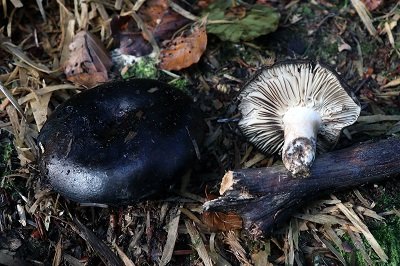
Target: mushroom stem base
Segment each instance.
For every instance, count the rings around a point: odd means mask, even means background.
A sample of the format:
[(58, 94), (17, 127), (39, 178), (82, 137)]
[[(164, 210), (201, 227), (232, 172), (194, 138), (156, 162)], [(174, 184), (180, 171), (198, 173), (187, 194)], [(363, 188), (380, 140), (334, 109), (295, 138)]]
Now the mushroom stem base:
[(291, 141), (285, 145), (285, 149), (282, 155), (282, 159), (284, 164), (288, 171), (292, 173), (294, 177), (308, 177), (310, 174), (310, 168), (314, 160), (316, 151), (316, 140), (314, 137), (308, 138), (303, 137), (299, 137)]
[(317, 135), (322, 122), (319, 113), (311, 108), (305, 107), (295, 107), (289, 109), (285, 114), (283, 118), (284, 130), (285, 138), (282, 153), (282, 159), (285, 166), (292, 174), (295, 177), (308, 177), (310, 173), (310, 168), (315, 158)]

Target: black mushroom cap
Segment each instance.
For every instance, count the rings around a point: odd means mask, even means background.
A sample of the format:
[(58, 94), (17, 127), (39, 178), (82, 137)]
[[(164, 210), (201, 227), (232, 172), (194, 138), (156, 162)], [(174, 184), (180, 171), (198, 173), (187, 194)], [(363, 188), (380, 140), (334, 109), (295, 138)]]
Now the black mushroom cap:
[(183, 174), (189, 169), (196, 158), (196, 145), (201, 143), (203, 135), (203, 121), (199, 112), (193, 105), (191, 99), (182, 92), (156, 80), (144, 79), (135, 79), (104, 84), (76, 95), (57, 108), (42, 128), (37, 141), (41, 149), (39, 166), (41, 173), (47, 178), (54, 189), (62, 195), (74, 201), (113, 204), (128, 203), (162, 195), (164, 191), (179, 183)]

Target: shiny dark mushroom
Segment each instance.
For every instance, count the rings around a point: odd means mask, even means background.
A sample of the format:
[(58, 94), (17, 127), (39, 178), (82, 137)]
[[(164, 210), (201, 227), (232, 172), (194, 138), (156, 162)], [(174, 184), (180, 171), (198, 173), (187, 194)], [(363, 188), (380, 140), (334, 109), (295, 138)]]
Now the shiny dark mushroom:
[(155, 197), (162, 197), (166, 191), (180, 183), (181, 178), (192, 165), (196, 158), (197, 146), (201, 141), (203, 134), (203, 120), (189, 97), (180, 91), (158, 81), (146, 79), (138, 79), (104, 84), (76, 95), (57, 108), (42, 128), (38, 138), (40, 153), (39, 167), (42, 175), (46, 177), (54, 189), (62, 195), (74, 201), (81, 202), (116, 204), (133, 202)]

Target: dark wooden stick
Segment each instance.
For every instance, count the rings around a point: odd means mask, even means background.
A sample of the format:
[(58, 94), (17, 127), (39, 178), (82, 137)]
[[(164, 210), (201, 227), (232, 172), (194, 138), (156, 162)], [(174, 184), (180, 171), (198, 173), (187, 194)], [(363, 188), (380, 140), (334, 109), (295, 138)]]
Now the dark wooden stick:
[(356, 187), (366, 183), (378, 182), (388, 178), (400, 176), (400, 139), (393, 138), (371, 143), (364, 143), (348, 148), (321, 155), (317, 158), (312, 167), (310, 177), (302, 179), (294, 179), (283, 166), (275, 166), (267, 168), (243, 169), (228, 172), (222, 179), (220, 192), (222, 197), (205, 203), (204, 208), (208, 211), (218, 211), (222, 212), (233, 211), (242, 217), (246, 229), (256, 236), (271, 233), (276, 226), (281, 224), (294, 213), (296, 209), (302, 204), (323, 195)]

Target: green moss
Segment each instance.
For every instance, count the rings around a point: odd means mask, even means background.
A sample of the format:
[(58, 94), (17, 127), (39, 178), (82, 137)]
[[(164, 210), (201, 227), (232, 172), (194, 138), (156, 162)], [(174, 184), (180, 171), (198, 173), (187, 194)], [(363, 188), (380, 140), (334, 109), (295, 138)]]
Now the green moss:
[(308, 18), (312, 18), (310, 17), (315, 16), (314, 11), (309, 7), (306, 5), (304, 5), (301, 9), (300, 13), (304, 16)]
[(383, 193), (376, 203), (379, 208), (387, 210), (390, 210), (394, 208), (400, 208), (400, 195), (397, 193)]
[(130, 66), (126, 72), (122, 74), (123, 79), (134, 78), (157, 78), (158, 76), (158, 71), (156, 67), (156, 63), (154, 59), (149, 57), (142, 57), (136, 62)]
[(374, 229), (371, 229), (371, 233), (374, 235), (378, 242), (384, 250), (386, 254), (389, 258), (389, 261), (385, 264), (380, 265), (386, 265), (395, 266), (400, 265), (400, 242), (398, 238), (400, 235), (400, 217), (390, 217), (385, 224), (383, 224)]
[(0, 143), (0, 152), (1, 150), (0, 159), (0, 175), (1, 177), (5, 175), (7, 171), (6, 168), (7, 164), (11, 158), (13, 148), (11, 143)]
[(377, 49), (376, 42), (368, 41), (362, 41), (364, 42), (360, 42), (361, 52), (362, 50), (363, 55), (369, 55), (375, 53), (376, 49)]
[(341, 237), (342, 239), (342, 241), (346, 242), (352, 246), (353, 252), (350, 253), (341, 251), (341, 254), (349, 265), (364, 265), (366, 264), (362, 255), (361, 252), (356, 249), (352, 240), (348, 234), (346, 233)]
[(174, 79), (167, 83), (178, 89), (187, 93), (187, 87), (189, 83), (188, 80), (182, 77), (180, 78)]

